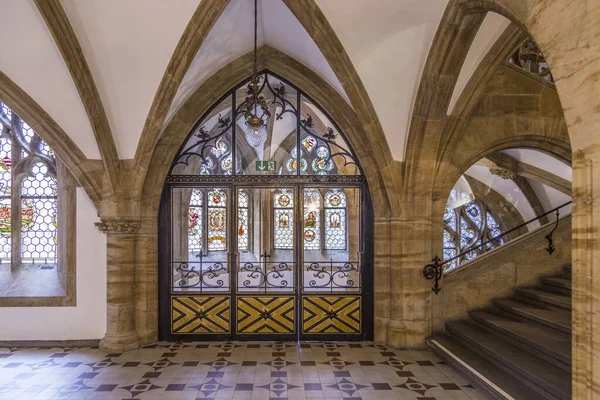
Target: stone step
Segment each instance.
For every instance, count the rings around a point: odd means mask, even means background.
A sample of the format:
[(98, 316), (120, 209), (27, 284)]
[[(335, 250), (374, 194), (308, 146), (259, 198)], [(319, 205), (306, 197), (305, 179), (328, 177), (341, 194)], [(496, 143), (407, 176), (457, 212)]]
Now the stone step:
[(569, 400), (571, 396), (571, 376), (562, 369), (537, 357), (478, 327), (467, 322), (453, 322), (446, 324), (446, 332), (464, 345), (480, 355), (518, 380), (549, 399)]
[(571, 297), (545, 291), (538, 288), (519, 288), (515, 291), (515, 295), (518, 300), (521, 300), (532, 304), (544, 306), (549, 304), (555, 306), (570, 310), (571, 308)]
[(513, 320), (504, 316), (485, 311), (474, 311), (469, 313), (471, 320), (478, 323), (483, 328), (493, 333), (512, 344), (541, 358), (557, 366), (567, 372), (571, 373), (571, 336), (567, 334), (551, 329), (541, 327), (538, 325), (531, 323)]
[(509, 396), (515, 399), (540, 400), (545, 399), (545, 397), (521, 382), (486, 359), (482, 357), (471, 349), (464, 346), (453, 338), (443, 335), (438, 335), (427, 340), (428, 345), (440, 359), (457, 370), (463, 376), (481, 390), (489, 397), (494, 399), (503, 400)]
[(557, 307), (550, 306), (540, 307), (526, 303), (520, 302), (510, 299), (497, 299), (493, 301), (493, 306), (497, 309), (511, 314), (516, 318), (533, 321), (541, 325), (549, 327), (571, 335), (571, 315), (570, 311)]
[(571, 296), (571, 280), (560, 277), (547, 277), (541, 278), (542, 288), (545, 290), (550, 291), (554, 293), (561, 294), (567, 296)]

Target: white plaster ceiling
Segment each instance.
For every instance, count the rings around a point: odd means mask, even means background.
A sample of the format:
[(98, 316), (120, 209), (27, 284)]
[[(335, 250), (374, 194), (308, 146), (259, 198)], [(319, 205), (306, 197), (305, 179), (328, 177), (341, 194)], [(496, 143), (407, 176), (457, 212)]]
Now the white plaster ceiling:
[(451, 98), (448, 109), (448, 115), (452, 114), (455, 105), (467, 84), (475, 71), (485, 56), (510, 24), (510, 20), (499, 14), (492, 12), (488, 12), (485, 17), (470, 47), (462, 67)]
[(0, 26), (0, 70), (4, 73), (30, 96), (56, 121), (88, 158), (99, 159), (100, 155), (92, 128), (77, 90), (61, 54), (46, 24), (33, 1), (15, 0), (2, 0), (3, 17)]
[[(184, 30), (200, 1), (194, 0), (160, 1), (155, 0), (60, 0), (81, 45), (105, 108), (120, 159), (133, 158), (147, 116), (157, 89), (174, 50)], [(33, 3), (32, 1), (9, 0), (13, 3)]]
[[(545, 210), (548, 211), (560, 206), (572, 200), (571, 197), (559, 191), (532, 179), (527, 179), (533, 188), (541, 203)], [(560, 209), (560, 215), (571, 214), (572, 205), (569, 205)], [(547, 216), (552, 220), (554, 215)]]
[(572, 168), (558, 159), (536, 150), (517, 148), (519, 149), (512, 149), (502, 150), (501, 152), (510, 156), (519, 161), (540, 168), (569, 181), (572, 181)]
[[(477, 165), (472, 165), (464, 174), (474, 178), (496, 191), (515, 207), (519, 212), (525, 221), (535, 217), (535, 212), (521, 191), (512, 180), (505, 180), (495, 175), (491, 174), (488, 167)], [(519, 161), (547, 171), (564, 179), (571, 181), (572, 172), (571, 167), (559, 160), (545, 153), (529, 149), (517, 148), (515, 149), (502, 150), (501, 152), (510, 156)], [(545, 211), (549, 211), (570, 201), (571, 197), (559, 191), (537, 181), (533, 179), (527, 179), (534, 191)], [(566, 215), (571, 213), (571, 206), (569, 205), (560, 210), (561, 215)], [(538, 227), (539, 223), (532, 223), (529, 227), (530, 229)], [(548, 217), (552, 220), (552, 215)]]
[(384, 131), (394, 159), (403, 161), (411, 114), (423, 69), (436, 31), (448, 0), (379, 0), (375, 1), (355, 0), (316, 0), (319, 6), (338, 36), (358, 73), (374, 106)]
[[(142, 130), (157, 89), (174, 50), (200, 0), (180, 0), (173, 2), (153, 0), (60, 0), (82, 47), (106, 111), (120, 159), (128, 159), (134, 156)], [(381, 0), (369, 2), (362, 0), (316, 0), (318, 4), (341, 41), (372, 101), (395, 159), (402, 160), (414, 102), (424, 65), (434, 36), (448, 0), (428, 0), (426, 7), (421, 0)], [(89, 158), (100, 158), (99, 152), (89, 121), (68, 70), (44, 22), (32, 0), (3, 0), (4, 20), (0, 30), (0, 69), (35, 99), (61, 126)], [(198, 52), (185, 76), (169, 112), (171, 116), (193, 90), (223, 66), (252, 49), (253, 23), (252, 0), (231, 0)], [(281, 0), (259, 0), (259, 44), (268, 44), (293, 57), (319, 74), (347, 100), (342, 86), (321, 52), (303, 27)], [(484, 48), (491, 43), (505, 22), (497, 15), (488, 14), (474, 48)], [(472, 55), (472, 69), (483, 52), (478, 56)], [(19, 40), (14, 40), (15, 32), (19, 32)]]
[[(191, 94), (198, 87), (209, 77), (229, 63), (252, 50), (254, 30), (253, 23), (253, 1), (245, 0), (231, 0), (215, 24), (196, 55), (181, 84), (169, 111), (167, 121)], [(305, 29), (281, 0), (258, 0), (258, 46), (267, 44), (294, 58), (298, 61), (306, 65), (318, 74), (341, 94), (347, 100), (347, 96), (335, 74), (318, 48)]]

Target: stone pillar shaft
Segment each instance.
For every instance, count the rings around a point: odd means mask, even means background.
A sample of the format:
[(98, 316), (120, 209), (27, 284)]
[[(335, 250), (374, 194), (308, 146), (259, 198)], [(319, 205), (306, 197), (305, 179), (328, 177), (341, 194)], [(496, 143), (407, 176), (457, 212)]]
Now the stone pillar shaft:
[(109, 220), (103, 219), (101, 223), (96, 223), (97, 227), (107, 235), (107, 333), (100, 343), (100, 348), (105, 351), (116, 352), (134, 349), (140, 346), (140, 338), (136, 330), (136, 234), (140, 227), (140, 222), (122, 219), (113, 219)]
[(392, 240), (391, 263), (391, 319), (388, 326), (387, 345), (398, 348), (423, 348), (425, 344), (425, 338), (431, 334), (431, 282), (425, 279), (422, 273), (423, 268), (429, 260), (431, 252), (431, 217), (404, 217), (391, 220), (391, 234)]

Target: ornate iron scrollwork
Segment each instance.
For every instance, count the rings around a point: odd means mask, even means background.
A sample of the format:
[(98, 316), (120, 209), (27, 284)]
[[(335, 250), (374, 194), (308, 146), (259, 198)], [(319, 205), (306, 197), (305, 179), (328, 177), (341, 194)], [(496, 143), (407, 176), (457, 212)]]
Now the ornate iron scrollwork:
[[(201, 292), (204, 289), (223, 289), (229, 287), (221, 277), (228, 272), (226, 265), (220, 261), (206, 264), (202, 259), (207, 256), (201, 252), (197, 257), (201, 260), (198, 262), (183, 262), (178, 265), (175, 270), (181, 274), (181, 276), (177, 284), (179, 288), (200, 288)], [(198, 270), (195, 265), (190, 266), (190, 264), (197, 264)]]
[[(175, 160), (171, 169), (171, 174), (176, 166), (180, 164), (189, 165), (191, 159), (195, 157), (200, 157), (202, 166), (207, 164), (216, 162), (210, 158), (215, 155), (211, 155), (213, 149), (219, 150), (219, 140), (222, 140), (229, 131), (230, 133), (233, 123), (231, 115), (223, 116), (219, 114), (217, 123), (211, 132), (208, 132), (203, 125), (197, 128), (180, 152)], [(234, 149), (229, 149), (221, 155), (221, 158), (228, 156)]]
[[(307, 134), (316, 138), (321, 142), (326, 145), (329, 150), (329, 154), (325, 161), (326, 164), (332, 162), (333, 158), (337, 156), (341, 157), (344, 161), (344, 166), (355, 165), (358, 169), (358, 163), (353, 154), (349, 151), (344, 149), (337, 143), (335, 141), (338, 135), (335, 133), (331, 127), (326, 127), (327, 133), (321, 133), (317, 131), (316, 127), (311, 115), (307, 113), (307, 118), (301, 119), (300, 124), (302, 130)], [(332, 151), (332, 147), (337, 150)]]
[(329, 265), (322, 265), (317, 262), (311, 262), (305, 271), (309, 272), (313, 272), (313, 279), (308, 282), (308, 287), (313, 289), (318, 288), (328, 288), (355, 289), (359, 287), (354, 280), (350, 277), (350, 273), (359, 271), (353, 262), (345, 262), (341, 265), (334, 266), (334, 262), (330, 261)]
[(437, 295), (441, 289), (439, 286), (439, 280), (441, 279), (443, 271), (443, 266), (439, 257), (437, 255), (432, 259), (432, 263), (426, 265), (423, 270), (423, 275), (429, 280), (435, 279), (434, 285), (432, 291)]
[(197, 271), (195, 266), (191, 266), (187, 263), (182, 263), (175, 269), (182, 274), (178, 284), (179, 288), (193, 288), (197, 287), (204, 288), (210, 288), (212, 289), (225, 287), (225, 282), (218, 277), (227, 272), (226, 266), (221, 262), (215, 262), (214, 264), (210, 265), (204, 270), (202, 266)]
[(553, 244), (553, 234), (556, 229), (557, 229), (559, 222), (559, 218), (560, 216), (558, 208), (556, 211), (556, 220), (554, 228), (551, 231), (546, 237), (546, 238), (548, 242), (548, 246), (546, 249), (550, 255), (556, 250), (556, 249)]
[(292, 175), (285, 175), (281, 176), (275, 175), (208, 175), (171, 175), (166, 178), (166, 183), (183, 184), (193, 184), (198, 183), (219, 185), (236, 184), (254, 185), (267, 184), (332, 184), (336, 185), (353, 184), (361, 184), (367, 181), (365, 177), (360, 175), (302, 175), (298, 176)]
[(240, 267), (239, 272), (246, 273), (246, 279), (242, 281), (242, 286), (247, 289), (265, 289), (269, 288), (282, 289), (293, 287), (293, 276), (286, 277), (286, 272), (293, 272), (292, 266), (285, 262), (270, 263), (266, 260), (271, 257), (265, 252), (260, 255), (261, 260), (257, 263), (250, 262), (246, 262)]

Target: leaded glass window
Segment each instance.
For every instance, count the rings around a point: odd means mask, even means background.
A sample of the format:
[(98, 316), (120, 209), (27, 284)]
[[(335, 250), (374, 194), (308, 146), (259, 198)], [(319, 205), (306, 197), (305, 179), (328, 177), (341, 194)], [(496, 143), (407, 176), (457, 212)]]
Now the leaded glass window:
[[(297, 171), (298, 167), (298, 162), (297, 158), (298, 156), (298, 152), (297, 147), (294, 146), (290, 152), (291, 157), (287, 160), (286, 165), (287, 171), (295, 173)], [(300, 162), (300, 166), (301, 172), (303, 172), (307, 171), (308, 165), (306, 158), (302, 157)]]
[[(445, 260), (453, 258), (459, 254), (467, 251), (467, 253), (459, 259), (451, 261), (446, 270), (450, 270), (467, 261), (474, 259), (480, 254), (504, 244), (506, 239), (500, 236), (482, 247), (478, 247), (484, 242), (491, 240), (502, 233), (500, 225), (497, 218), (485, 206), (481, 201), (472, 200), (461, 206), (451, 209), (447, 204), (444, 215), (444, 220), (445, 226), (443, 236), (443, 256)], [(456, 192), (453, 190), (450, 195), (449, 200), (456, 200)]]
[(201, 189), (193, 189), (191, 195), (188, 214), (189, 227), (188, 236), (188, 247), (190, 252), (203, 252), (203, 195)]
[(227, 233), (226, 229), (227, 213), (226, 208), (227, 196), (224, 191), (218, 189), (214, 189), (208, 192), (208, 216), (207, 221), (208, 225), (207, 246), (209, 251), (227, 251)]
[(238, 190), (238, 225), (237, 229), (238, 239), (238, 250), (249, 250), (249, 211), (250, 201), (248, 193), (244, 190)]
[(326, 193), (325, 198), (325, 249), (330, 250), (345, 250), (347, 247), (347, 234), (346, 230), (347, 218), (347, 202), (345, 192), (341, 189), (332, 189)]
[(57, 191), (56, 178), (51, 175), (46, 164), (40, 162), (33, 165), (30, 176), (24, 179), (21, 186), (21, 252), (22, 262), (45, 262), (56, 259), (56, 247), (57, 239), (56, 235), (57, 217)]
[(12, 178), (11, 159), (11, 140), (8, 133), (3, 132), (0, 138), (0, 262), (5, 263), (10, 263), (11, 259), (11, 185)]
[[(0, 263), (12, 264), (16, 258), (22, 263), (57, 263), (57, 234), (58, 186), (56, 172), (56, 163), (52, 149), (36, 133), (27, 123), (22, 120), (4, 104), (0, 103)], [(20, 251), (19, 257), (13, 257), (11, 243), (13, 237), (19, 243), (18, 247)], [(10, 199), (20, 199), (15, 205)]]
[(294, 218), (293, 214), (294, 200), (294, 195), (292, 191), (288, 189), (280, 189), (275, 193), (273, 202), (274, 206), (274, 248), (281, 250), (289, 250), (294, 248), (293, 240), (294, 234)]
[(321, 246), (321, 223), (320, 219), (321, 213), (321, 196), (318, 190), (314, 189), (304, 189), (304, 218), (303, 222), (304, 226), (303, 236), (304, 238), (304, 250), (320, 250)]

